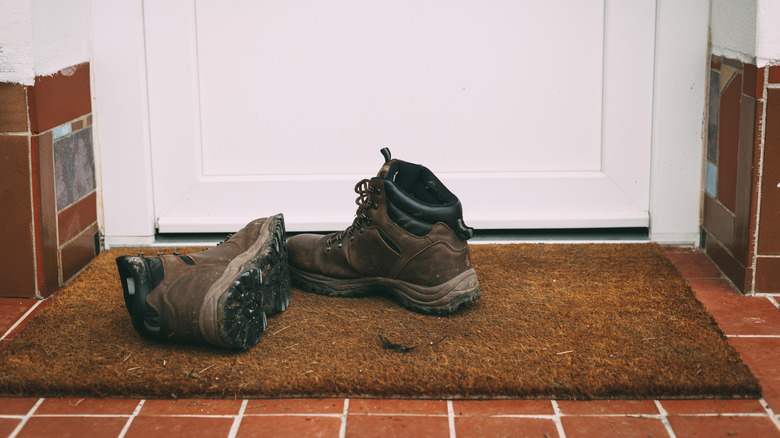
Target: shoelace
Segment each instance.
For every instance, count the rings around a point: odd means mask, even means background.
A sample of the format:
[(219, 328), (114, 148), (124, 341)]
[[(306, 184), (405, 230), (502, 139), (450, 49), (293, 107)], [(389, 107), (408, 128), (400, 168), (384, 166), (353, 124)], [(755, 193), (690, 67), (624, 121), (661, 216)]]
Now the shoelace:
[(373, 192), (377, 194), (382, 191), (377, 188), (370, 186), (370, 179), (363, 179), (356, 184), (354, 190), (358, 195), (355, 202), (358, 206), (355, 219), (352, 224), (343, 231), (326, 240), (326, 251), (329, 251), (335, 242), (340, 249), (342, 247), (344, 238), (348, 236), (350, 240), (354, 239), (354, 235), (356, 228), (360, 234), (364, 232), (364, 225), (369, 226), (372, 224), (372, 218), (366, 213), (370, 209), (377, 209), (378, 205), (370, 199)]

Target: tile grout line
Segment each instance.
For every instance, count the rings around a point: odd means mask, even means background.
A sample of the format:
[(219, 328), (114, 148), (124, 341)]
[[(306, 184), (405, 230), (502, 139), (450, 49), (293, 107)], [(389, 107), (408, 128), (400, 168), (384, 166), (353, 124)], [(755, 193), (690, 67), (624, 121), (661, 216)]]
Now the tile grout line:
[(347, 418), (348, 414), (349, 402), (349, 398), (344, 398), (344, 405), (343, 410), (341, 416), (341, 422), (339, 432), (339, 438), (345, 438), (346, 434)]
[(671, 438), (676, 438), (676, 435), (673, 430), (668, 420), (668, 413), (662, 405), (659, 400), (653, 400), (658, 410), (660, 415), (660, 419), (670, 437)]
[(35, 304), (22, 315), (3, 335), (0, 339), (0, 341), (4, 340), (33, 312), (44, 300), (37, 300)]
[(762, 405), (769, 416), (769, 418), (778, 430), (780, 430), (780, 417), (776, 415), (764, 398), (760, 398), (762, 399), (759, 399)]
[(553, 408), (554, 414), (552, 420), (554, 423), (559, 436), (559, 438), (565, 438), (566, 436), (562, 423), (561, 417), (562, 417), (561, 411), (559, 406), (556, 400), (550, 400)]
[(45, 398), (39, 398), (35, 404), (27, 413), (22, 419), (19, 425), (9, 434), (8, 438), (15, 438), (21, 431), (28, 421), (43, 402)]
[(448, 420), (449, 434), (449, 438), (456, 438), (455, 421), (453, 403), (452, 399), (448, 400), (447, 399)]
[(145, 403), (145, 399), (141, 399), (121, 430), (117, 438), (124, 438), (130, 426), (133, 421), (137, 416)]
[(248, 399), (243, 399), (241, 406), (238, 413), (235, 417), (228, 435), (228, 438), (234, 438), (236, 437), (245, 413), (248, 403)]

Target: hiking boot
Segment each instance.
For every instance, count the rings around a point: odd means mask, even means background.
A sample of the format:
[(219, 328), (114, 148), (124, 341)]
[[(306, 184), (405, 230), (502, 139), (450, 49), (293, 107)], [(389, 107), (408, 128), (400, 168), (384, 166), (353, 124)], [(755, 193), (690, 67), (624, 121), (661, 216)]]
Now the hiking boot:
[(476, 273), (472, 267), (467, 240), (473, 236), (473, 229), (463, 224), (461, 203), (428, 168), (420, 165), (391, 159), (390, 151), (386, 148), (381, 151), (386, 160), (376, 178), (361, 180), (355, 187), (358, 207), (355, 220), (346, 230), (326, 235), (300, 234), (287, 239), (292, 284), (308, 291), (331, 296), (352, 297), (363, 296), (373, 292), (386, 292), (396, 297), (403, 306), (422, 313), (448, 314), (480, 297), (480, 291)]
[(266, 316), (285, 310), (290, 301), (290, 287), (283, 215), (279, 214), (269, 218), (256, 219), (216, 247), (188, 255), (161, 255), (157, 257), (121, 256), (116, 259), (126, 303), (135, 330), (147, 338), (162, 340), (181, 340), (203, 342), (231, 348), (248, 349), (257, 343), (267, 324)]

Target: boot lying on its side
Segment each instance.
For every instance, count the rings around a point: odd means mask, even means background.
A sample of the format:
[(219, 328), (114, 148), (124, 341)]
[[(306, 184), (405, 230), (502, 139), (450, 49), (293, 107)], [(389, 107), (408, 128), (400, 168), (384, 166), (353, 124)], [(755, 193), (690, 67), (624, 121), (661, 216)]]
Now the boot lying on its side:
[(403, 306), (422, 313), (447, 314), (480, 297), (480, 290), (476, 274), (471, 264), (467, 241), (474, 231), (463, 223), (461, 203), (428, 168), (420, 165), (391, 159), (389, 149), (382, 149), (386, 161), (376, 178), (361, 180), (356, 186), (358, 208), (354, 222), (344, 231), (327, 235), (303, 234), (291, 237), (288, 241), (290, 272), (293, 283), (305, 290), (332, 296), (354, 297), (376, 292), (387, 292), (395, 296)]
[(254, 220), (237, 233), (217, 246), (198, 253), (186, 255), (165, 255), (157, 257), (121, 256), (116, 259), (124, 294), (125, 302), (135, 330), (150, 339), (197, 341), (230, 348), (247, 349), (256, 344), (266, 327), (266, 316), (285, 310), (291, 300), (283, 215), (279, 214), (273, 217)]

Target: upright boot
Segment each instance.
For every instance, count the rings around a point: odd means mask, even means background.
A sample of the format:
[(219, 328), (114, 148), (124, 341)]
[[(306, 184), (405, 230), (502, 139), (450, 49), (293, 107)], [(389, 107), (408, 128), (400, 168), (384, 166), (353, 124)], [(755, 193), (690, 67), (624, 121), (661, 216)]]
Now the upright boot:
[(353, 223), (344, 231), (327, 235), (303, 234), (291, 237), (288, 241), (290, 272), (293, 283), (305, 290), (331, 296), (354, 297), (376, 292), (386, 292), (394, 295), (403, 306), (422, 313), (449, 314), (462, 305), (473, 301), (481, 295), (476, 274), (472, 267), (467, 241), (474, 231), (463, 223), (461, 203), (428, 168), (420, 165), (391, 159), (390, 151), (386, 148), (381, 150), (386, 160), (376, 178), (362, 180), (356, 186), (358, 209)]
[(203, 342), (231, 348), (248, 349), (257, 343), (266, 326), (266, 316), (285, 310), (291, 300), (283, 215), (279, 214), (273, 217), (254, 220), (234, 235), (214, 248), (187, 255), (164, 255), (156, 257), (122, 256), (116, 259), (124, 294), (125, 302), (135, 329), (147, 338), (165, 340), (181, 340)]

